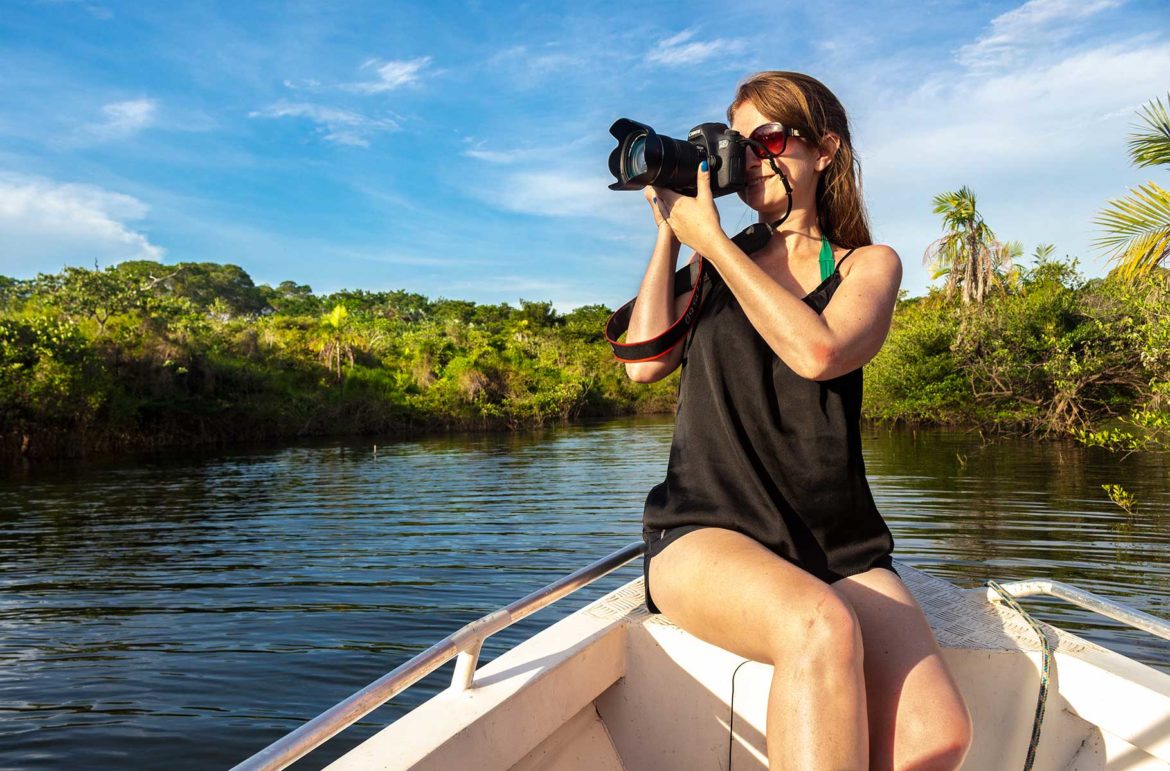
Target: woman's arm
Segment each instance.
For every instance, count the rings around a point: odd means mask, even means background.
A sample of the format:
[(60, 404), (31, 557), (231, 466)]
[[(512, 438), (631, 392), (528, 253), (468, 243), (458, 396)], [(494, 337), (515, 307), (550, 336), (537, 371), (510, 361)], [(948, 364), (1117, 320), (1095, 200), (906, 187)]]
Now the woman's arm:
[(858, 248), (850, 258), (850, 270), (844, 276), (824, 312), (819, 314), (768, 275), (726, 237), (707, 255), (739, 302), (750, 322), (777, 355), (799, 375), (811, 380), (828, 380), (847, 373), (869, 362), (881, 348), (889, 331), (902, 273), (901, 261), (895, 251), (886, 246), (875, 245)]
[[(674, 276), (681, 244), (675, 237), (669, 225), (662, 220), (658, 210), (654, 207), (655, 218), (658, 223), (658, 236), (631, 315), (626, 341), (637, 342), (655, 338), (663, 333), (685, 312), (689, 299), (687, 295), (674, 299)], [(669, 353), (655, 360), (625, 364), (627, 375), (636, 382), (649, 383), (665, 378), (678, 367), (681, 361), (684, 346), (681, 341)], [(697, 255), (692, 255), (691, 263), (697, 259)], [(647, 190), (649, 202), (651, 191)]]
[(837, 377), (867, 363), (878, 352), (888, 333), (902, 273), (900, 260), (894, 250), (884, 246), (860, 247), (851, 258), (851, 265), (823, 314), (819, 314), (769, 276), (729, 239), (720, 226), (710, 189), (709, 172), (700, 169), (697, 175), (698, 196), (691, 198), (666, 190), (655, 190), (676, 238), (703, 254), (714, 265), (739, 302), (752, 325), (781, 359), (803, 378), (825, 380)]

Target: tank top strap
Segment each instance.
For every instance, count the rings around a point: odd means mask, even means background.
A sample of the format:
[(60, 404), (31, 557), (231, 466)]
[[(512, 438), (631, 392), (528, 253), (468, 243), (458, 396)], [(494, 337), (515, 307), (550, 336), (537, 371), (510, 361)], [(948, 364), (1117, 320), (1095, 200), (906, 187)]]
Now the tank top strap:
[(850, 255), (854, 253), (855, 248), (851, 248), (846, 254), (842, 256), (841, 260), (837, 262), (836, 266), (838, 270), (840, 266)]

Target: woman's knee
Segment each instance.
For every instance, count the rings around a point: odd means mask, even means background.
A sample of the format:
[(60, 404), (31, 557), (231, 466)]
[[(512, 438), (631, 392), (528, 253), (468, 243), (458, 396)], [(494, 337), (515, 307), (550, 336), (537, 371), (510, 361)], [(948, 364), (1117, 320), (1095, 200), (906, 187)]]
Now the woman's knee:
[(894, 767), (899, 771), (952, 771), (961, 767), (973, 743), (974, 731), (972, 718), (963, 700), (959, 698), (955, 703), (940, 708), (933, 713), (928, 726), (924, 723), (914, 742), (906, 742), (906, 750), (898, 753), (898, 760)]
[(863, 658), (863, 643), (860, 623), (856, 614), (850, 604), (826, 586), (824, 592), (809, 600), (805, 609), (773, 632), (772, 641), (776, 661), (786, 660), (796, 665), (861, 666)]

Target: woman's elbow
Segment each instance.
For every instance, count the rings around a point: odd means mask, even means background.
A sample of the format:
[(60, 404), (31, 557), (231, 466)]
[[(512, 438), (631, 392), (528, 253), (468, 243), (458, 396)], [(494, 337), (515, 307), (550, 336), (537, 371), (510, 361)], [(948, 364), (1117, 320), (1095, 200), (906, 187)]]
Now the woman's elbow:
[(647, 366), (641, 363), (627, 363), (625, 367), (627, 375), (632, 381), (639, 383), (651, 383), (661, 378), (661, 375), (656, 372), (656, 368), (652, 366)]
[(660, 361), (654, 361), (630, 363), (625, 364), (627, 376), (635, 382), (646, 384), (655, 382), (668, 376), (678, 367), (678, 362), (666, 362)]
[(842, 373), (838, 372), (841, 362), (837, 350), (831, 346), (825, 345), (812, 345), (803, 354), (792, 368), (800, 376), (809, 380), (820, 381), (832, 379)]

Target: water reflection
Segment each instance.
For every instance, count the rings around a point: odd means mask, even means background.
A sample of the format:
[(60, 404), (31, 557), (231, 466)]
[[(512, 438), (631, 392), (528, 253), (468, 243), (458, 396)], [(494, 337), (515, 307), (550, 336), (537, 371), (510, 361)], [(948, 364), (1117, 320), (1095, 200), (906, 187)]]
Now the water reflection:
[[(0, 489), (0, 739), (6, 762), (21, 768), (227, 767), (301, 723), (462, 625), (639, 537), (644, 493), (663, 477), (672, 426), (662, 419), (598, 423), (520, 435), (451, 436), (396, 443), (352, 441), (241, 448), (227, 452), (91, 461), (7, 472)], [(898, 558), (963, 586), (1043, 575), (1121, 599), (1154, 615), (1169, 616), (1167, 459), (1136, 454), (1122, 461), (1099, 450), (1007, 440), (984, 443), (977, 434), (867, 430), (864, 453), (874, 493), (895, 534)], [(1038, 615), (1153, 665), (1170, 670), (1168, 645), (1058, 602), (1034, 601)], [(633, 564), (572, 599), (547, 609), (488, 641), (484, 661), (563, 615), (641, 573)], [(316, 754), (305, 767), (319, 765), (446, 685), (450, 665)], [(1102, 483), (1123, 484), (1139, 501), (1130, 517), (1105, 498)]]

